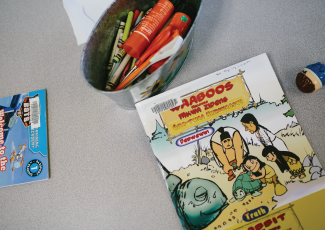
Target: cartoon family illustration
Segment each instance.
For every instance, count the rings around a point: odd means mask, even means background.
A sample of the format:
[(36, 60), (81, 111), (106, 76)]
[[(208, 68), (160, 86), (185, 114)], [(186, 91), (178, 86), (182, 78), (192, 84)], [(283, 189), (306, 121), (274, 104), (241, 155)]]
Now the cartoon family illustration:
[[(277, 196), (280, 196), (287, 192), (287, 188), (280, 183), (274, 169), (269, 165), (260, 160), (258, 157), (249, 155), (249, 150), (246, 142), (242, 137), (239, 131), (231, 127), (221, 127), (212, 135), (210, 142), (211, 148), (220, 165), (222, 166), (223, 170), (228, 176), (228, 181), (231, 181), (236, 178), (234, 171), (238, 169), (243, 169), (243, 171), (234, 182), (234, 198), (229, 201), (233, 202), (236, 200), (242, 200), (248, 193), (254, 196), (258, 196), (262, 193), (258, 192), (267, 184), (274, 184), (274, 191)], [(290, 179), (294, 179), (298, 177), (302, 179), (306, 177), (305, 170), (301, 163), (300, 158), (295, 154), (289, 151), (283, 140), (277, 137), (265, 127), (259, 124), (257, 120), (253, 114), (247, 113), (241, 118), (241, 122), (246, 131), (256, 135), (257, 138), (264, 147), (261, 153), (261, 157), (264, 157), (267, 161), (276, 163), (282, 173), (288, 171), (291, 175)]]
[[(244, 199), (249, 195), (255, 197), (259, 196), (263, 197), (262, 193), (264, 188), (268, 191), (266, 193), (269, 197), (269, 191), (276, 196), (283, 196), (288, 190), (284, 183), (284, 177), (288, 181), (297, 178), (301, 179), (306, 178), (305, 169), (299, 156), (288, 150), (286, 143), (267, 128), (261, 125), (253, 114), (249, 113), (243, 115), (240, 121), (246, 132), (256, 136), (258, 142), (260, 142), (260, 146), (248, 145), (240, 131), (233, 127), (226, 126), (222, 127), (218, 127), (210, 139), (210, 145), (211, 149), (208, 148), (204, 151), (214, 154), (209, 159), (214, 158), (214, 162), (209, 170), (209, 165), (200, 169), (199, 174), (193, 169), (193, 178), (191, 173), (184, 173), (183, 169), (171, 173), (158, 161), (163, 170), (172, 200), (184, 229), (199, 230), (208, 226), (218, 218), (227, 207), (237, 207), (236, 204), (230, 205), (236, 201), (243, 202), (240, 206), (249, 204)], [(204, 176), (210, 171), (214, 173), (218, 173), (222, 170), (227, 176), (226, 187), (222, 181), (220, 184), (216, 181)], [(214, 166), (220, 167), (220, 170), (215, 170)], [(229, 189), (230, 182), (233, 190)], [(282, 173), (287, 173), (284, 175), (278, 175)], [(196, 164), (192, 166), (196, 169)], [(229, 197), (230, 193), (234, 197)], [(254, 199), (249, 198), (249, 202)], [(215, 178), (216, 174), (211, 177)]]

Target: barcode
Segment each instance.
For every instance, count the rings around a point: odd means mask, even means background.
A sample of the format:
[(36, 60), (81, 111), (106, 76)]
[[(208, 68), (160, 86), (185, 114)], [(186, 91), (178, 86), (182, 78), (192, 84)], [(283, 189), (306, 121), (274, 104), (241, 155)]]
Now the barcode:
[(163, 102), (158, 104), (153, 107), (152, 110), (153, 113), (160, 113), (173, 108), (177, 105), (177, 101), (178, 102), (176, 98)]
[(37, 101), (32, 101), (31, 106), (31, 120), (32, 124), (38, 124), (39, 122), (39, 106)]

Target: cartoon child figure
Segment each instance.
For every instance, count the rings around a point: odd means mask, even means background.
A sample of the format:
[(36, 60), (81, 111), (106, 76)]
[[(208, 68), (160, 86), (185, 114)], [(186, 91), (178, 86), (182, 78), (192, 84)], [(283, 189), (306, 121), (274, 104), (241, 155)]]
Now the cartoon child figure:
[(278, 149), (282, 151), (288, 151), (286, 144), (280, 138), (276, 137), (273, 133), (263, 126), (259, 124), (257, 120), (253, 114), (247, 113), (242, 117), (241, 122), (244, 127), (245, 127), (245, 131), (249, 131), (252, 134), (256, 133), (255, 134), (257, 138), (261, 143), (264, 147), (267, 146), (274, 146)]
[(231, 127), (220, 127), (214, 134), (211, 139), (211, 147), (216, 157), (222, 165), (224, 172), (228, 174), (228, 181), (232, 180), (236, 177), (232, 170), (239, 168), (243, 161), (244, 156), (248, 154), (248, 150), (247, 145), (243, 138), (241, 136), (238, 130)]
[(300, 161), (300, 158), (295, 154), (291, 152), (287, 151), (280, 151), (276, 148), (273, 146), (267, 146), (263, 149), (262, 154), (268, 161), (275, 162), (283, 174), (284, 170), (288, 170), (289, 171), (291, 175), (290, 179), (295, 179), (298, 175), (300, 179), (302, 179), (306, 176), (304, 172), (305, 170)]
[(262, 183), (273, 184), (274, 184), (275, 193), (278, 197), (279, 196), (283, 195), (287, 191), (286, 187), (279, 182), (278, 177), (275, 172), (273, 168), (260, 161), (257, 157), (252, 156), (248, 156), (244, 159), (243, 164), (244, 168), (248, 171), (252, 172), (253, 173), (249, 175), (252, 181), (257, 180), (259, 179)]

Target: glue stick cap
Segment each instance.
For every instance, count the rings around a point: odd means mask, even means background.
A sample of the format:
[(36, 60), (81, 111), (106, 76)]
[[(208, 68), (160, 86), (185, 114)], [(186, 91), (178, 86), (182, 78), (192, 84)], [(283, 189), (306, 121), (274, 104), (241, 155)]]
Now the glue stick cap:
[(181, 7), (179, 7), (177, 12), (183, 13), (189, 17), (192, 21), (195, 19), (196, 13), (195, 9), (189, 5), (184, 3), (179, 6)]
[(133, 32), (129, 39), (124, 43), (123, 48), (128, 54), (134, 58), (139, 58), (140, 56), (143, 52), (148, 46), (149, 45), (149, 41), (143, 37), (144, 36), (136, 32)]

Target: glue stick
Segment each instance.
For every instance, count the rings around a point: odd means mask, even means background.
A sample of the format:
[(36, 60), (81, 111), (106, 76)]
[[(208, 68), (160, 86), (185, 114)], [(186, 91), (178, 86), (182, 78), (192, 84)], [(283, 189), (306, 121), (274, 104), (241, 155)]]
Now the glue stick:
[(169, 18), (173, 12), (175, 7), (173, 3), (179, 0), (159, 0), (150, 12), (139, 25), (135, 31), (132, 34), (126, 41), (123, 46), (124, 50), (131, 56), (135, 58), (139, 58), (140, 56), (163, 26)]

